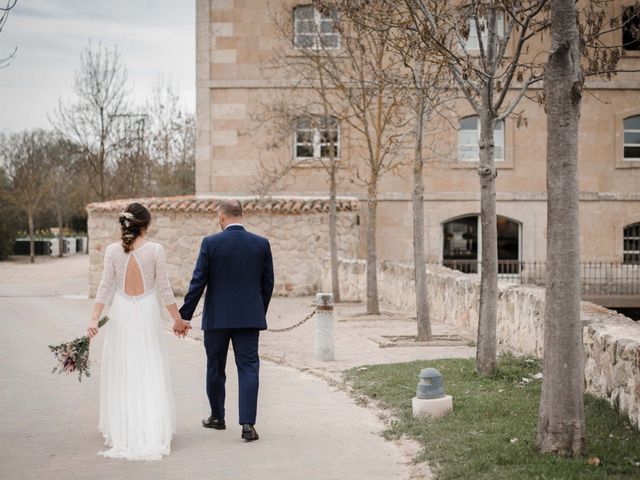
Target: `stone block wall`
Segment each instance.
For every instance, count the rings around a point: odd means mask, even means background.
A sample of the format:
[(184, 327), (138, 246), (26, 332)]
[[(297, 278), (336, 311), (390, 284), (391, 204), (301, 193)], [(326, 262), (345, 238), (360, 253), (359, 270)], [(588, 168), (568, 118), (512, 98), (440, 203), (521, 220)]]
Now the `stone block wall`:
[[(150, 239), (163, 245), (166, 251), (170, 279), (175, 293), (182, 296), (186, 293), (202, 238), (219, 231), (217, 216), (217, 205), (221, 198), (200, 198), (193, 196), (121, 200), (90, 204), (87, 208), (89, 214), (90, 262), (90, 295), (94, 296), (100, 280), (105, 246), (120, 239), (118, 213), (129, 203), (135, 200), (151, 209), (152, 221), (148, 234)], [(329, 257), (328, 224), (328, 200), (322, 198), (300, 197), (280, 197), (261, 200), (250, 197), (242, 197), (245, 213), (245, 224), (248, 230), (270, 239), (274, 259), (275, 281), (275, 295), (306, 295), (318, 292), (323, 258)], [(340, 198), (338, 212), (339, 247), (341, 256), (356, 256), (358, 247), (358, 201), (353, 198)]]
[[(603, 307), (587, 302), (582, 302), (581, 314), (584, 325), (585, 368), (585, 384), (587, 392), (608, 400), (630, 419), (633, 425), (640, 428), (640, 324)], [(521, 353), (543, 357), (544, 289), (540, 287), (503, 284), (499, 289), (497, 329), (497, 340), (502, 347)], [(458, 330), (461, 335), (475, 338), (478, 324), (480, 289), (479, 276), (466, 274), (435, 265), (428, 265), (427, 284), (430, 316), (433, 322), (444, 323)], [(379, 264), (379, 292), (382, 308), (415, 314), (414, 270), (412, 265), (389, 262)], [(361, 260), (342, 260), (341, 265), (341, 288), (344, 301), (364, 301), (366, 297), (366, 262)], [(328, 291), (330, 286), (329, 266), (326, 262), (322, 288)]]

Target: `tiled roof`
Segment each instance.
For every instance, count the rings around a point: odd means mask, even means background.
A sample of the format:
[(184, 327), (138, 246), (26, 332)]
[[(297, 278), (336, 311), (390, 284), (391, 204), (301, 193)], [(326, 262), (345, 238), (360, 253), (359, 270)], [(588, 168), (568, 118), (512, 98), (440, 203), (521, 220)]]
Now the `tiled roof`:
[[(115, 200), (97, 203), (92, 203), (87, 206), (88, 212), (114, 212), (122, 210), (128, 203), (137, 202), (143, 204), (152, 211), (208, 212), (216, 212), (219, 203), (227, 197), (200, 197), (193, 195), (186, 196), (160, 197)], [(297, 214), (329, 212), (329, 198), (311, 197), (301, 197), (270, 197), (262, 199), (255, 197), (233, 197), (241, 200), (245, 213)], [(353, 197), (338, 197), (337, 211), (356, 212), (359, 208), (359, 201)]]

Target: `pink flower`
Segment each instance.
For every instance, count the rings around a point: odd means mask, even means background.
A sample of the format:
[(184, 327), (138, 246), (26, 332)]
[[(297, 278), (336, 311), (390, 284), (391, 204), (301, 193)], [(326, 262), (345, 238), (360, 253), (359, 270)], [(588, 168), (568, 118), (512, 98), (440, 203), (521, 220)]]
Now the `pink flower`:
[(71, 357), (67, 357), (64, 361), (63, 366), (63, 370), (66, 372), (70, 373), (75, 371), (75, 361)]

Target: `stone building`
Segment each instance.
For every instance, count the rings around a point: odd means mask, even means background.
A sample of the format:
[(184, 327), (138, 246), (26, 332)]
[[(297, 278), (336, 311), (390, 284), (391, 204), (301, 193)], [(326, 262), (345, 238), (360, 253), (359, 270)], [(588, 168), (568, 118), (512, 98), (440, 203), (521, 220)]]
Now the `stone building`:
[[(294, 59), (300, 48), (316, 40), (304, 33), (321, 30), (326, 45), (340, 49), (341, 35), (333, 28), (332, 17), (317, 12), (309, 2), (298, 3), (294, 0), (196, 0), (197, 95), (196, 196), (179, 199), (146, 199), (168, 229), (159, 232), (169, 244), (182, 224), (189, 234), (182, 241), (182, 250), (196, 250), (199, 236), (215, 231), (215, 200), (227, 196), (242, 196), (251, 209), (257, 231), (274, 237), (281, 267), (280, 294), (309, 293), (320, 285), (319, 259), (326, 256), (326, 235), (328, 179), (319, 159), (328, 149), (318, 128), (300, 121), (289, 131), (280, 131), (259, 115), (265, 104), (292, 94), (296, 78), (281, 78), (266, 69), (277, 50)], [(583, 295), (608, 306), (640, 307), (640, 73), (630, 71), (640, 69), (640, 42), (628, 40), (624, 31), (609, 34), (611, 43), (626, 40), (626, 49), (619, 65), (624, 71), (609, 81), (590, 79), (583, 100), (579, 152), (579, 173), (582, 259), (585, 263)], [(519, 128), (509, 119), (496, 127), (498, 244), (501, 274), (514, 274), (523, 282), (543, 281), (546, 252), (546, 117), (541, 106), (525, 99), (521, 104), (528, 126)], [(453, 264), (475, 273), (481, 249), (479, 180), (476, 171), (478, 122), (468, 104), (460, 101), (446, 127), (438, 132), (439, 156), (426, 152), (425, 184), (426, 242), (428, 262)], [(406, 262), (412, 258), (411, 170), (404, 166), (380, 180), (377, 242), (380, 261)], [(344, 198), (341, 209), (341, 256), (348, 258), (364, 258), (366, 211), (362, 207), (367, 191), (355, 181), (363, 158), (355, 136), (346, 125), (334, 126), (339, 164), (339, 194)], [(121, 202), (88, 206), (93, 241), (92, 285), (98, 281), (101, 246), (118, 238), (108, 222)], [(271, 191), (275, 201), (262, 208), (250, 197), (256, 180), (264, 175), (263, 166), (285, 160), (293, 162), (293, 168)], [(186, 254), (173, 269), (179, 292), (183, 290), (193, 256)], [(293, 28), (286, 39), (273, 22), (281, 16)], [(609, 5), (611, 15), (622, 12), (631, 1), (618, 0)], [(317, 112), (299, 111), (301, 118)], [(630, 22), (640, 23), (639, 16)]]
[[(296, 149), (296, 142), (306, 134), (301, 128), (273, 152), (265, 147), (273, 139), (251, 122), (261, 106), (272, 94), (288, 89), (291, 79), (268, 80), (262, 67), (271, 60), (275, 48), (288, 48), (292, 56), (296, 54), (295, 44), (306, 40), (296, 37), (283, 42), (273, 25), (273, 8), (293, 8), (298, 4), (287, 0), (197, 0), (197, 194), (246, 194), (262, 160), (299, 155), (299, 162), (276, 193), (288, 195), (327, 195), (327, 177), (313, 159), (322, 148), (315, 134), (313, 148)], [(581, 234), (583, 261), (640, 263), (640, 73), (623, 73), (608, 81), (590, 80), (583, 101), (579, 154), (581, 205)], [(545, 177), (546, 119), (543, 109), (532, 101), (521, 103), (528, 121), (528, 127), (518, 128), (509, 119), (496, 131), (498, 176), (497, 185), (499, 240), (499, 255), (502, 260), (544, 261), (546, 253), (546, 181)], [(440, 135), (449, 152), (444, 160), (428, 162), (424, 177), (426, 185), (426, 226), (428, 259), (433, 262), (456, 259), (477, 260), (479, 253), (479, 183), (476, 171), (477, 153), (470, 144), (478, 134), (477, 119), (467, 105), (461, 104), (453, 127)], [(380, 259), (408, 261), (412, 254), (411, 186), (409, 171), (385, 177), (381, 183), (378, 240)], [(327, 41), (339, 46), (339, 34), (331, 30), (330, 20), (303, 1), (290, 22), (312, 22), (327, 32)], [(355, 174), (352, 161), (341, 172), (340, 193), (366, 199), (365, 191), (350, 181)], [(356, 160), (348, 128), (339, 128), (339, 155), (341, 160)], [(631, 42), (620, 64), (623, 69), (640, 69), (640, 53), (637, 42)], [(630, 2), (618, 1), (612, 7), (612, 14)], [(367, 222), (362, 211), (360, 229)]]

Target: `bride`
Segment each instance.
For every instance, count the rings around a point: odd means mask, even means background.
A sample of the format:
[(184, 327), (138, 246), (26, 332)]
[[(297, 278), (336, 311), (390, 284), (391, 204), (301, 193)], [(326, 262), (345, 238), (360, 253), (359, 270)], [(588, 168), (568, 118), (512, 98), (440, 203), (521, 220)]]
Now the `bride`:
[(164, 248), (160, 244), (144, 240), (151, 218), (150, 212), (140, 203), (131, 203), (120, 215), (122, 242), (109, 245), (106, 249), (102, 277), (95, 301), (92, 317), (87, 330), (89, 336), (94, 337), (98, 332), (98, 321), (107, 302), (114, 295), (109, 315), (110, 319), (106, 325), (101, 367), (99, 428), (109, 449), (98, 453), (104, 457), (134, 460), (159, 460), (170, 453), (170, 443), (175, 431), (175, 409), (171, 384), (167, 351), (163, 334), (161, 312), (158, 297), (162, 300), (174, 320), (174, 332), (183, 337), (191, 326), (181, 319), (167, 274)]

